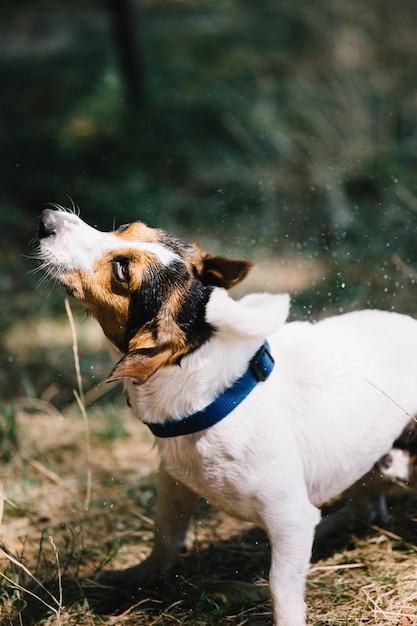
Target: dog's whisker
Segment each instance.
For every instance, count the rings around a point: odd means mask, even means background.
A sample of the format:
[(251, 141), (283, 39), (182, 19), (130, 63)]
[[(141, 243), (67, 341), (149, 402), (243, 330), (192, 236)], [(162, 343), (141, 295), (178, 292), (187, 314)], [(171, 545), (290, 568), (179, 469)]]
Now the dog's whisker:
[(69, 199), (71, 203), (71, 208), (70, 212), (78, 217), (80, 216), (80, 209), (79, 205), (75, 203), (71, 196), (68, 196)]
[(40, 277), (35, 286), (36, 289), (38, 289), (43, 285), (50, 282), (50, 277), (46, 275), (42, 275), (44, 276)]
[(79, 217), (80, 212), (80, 208), (79, 207), (73, 200), (69, 195), (68, 197), (71, 203), (71, 207), (66, 207), (57, 203), (50, 202), (45, 205), (46, 206), (59, 212), (63, 213), (67, 213), (75, 215)]
[[(44, 271), (44, 266), (42, 265), (40, 265), (36, 267), (31, 269), (28, 273), (31, 274), (36, 274)], [(47, 278), (46, 274), (45, 277)]]
[(54, 210), (56, 210), (60, 212), (65, 212), (66, 208), (61, 205), (53, 202), (48, 202), (44, 205)]
[(56, 264), (51, 260), (43, 260), (38, 258), (37, 260), (42, 261), (38, 267), (34, 268), (30, 273), (35, 274), (43, 272), (43, 274), (35, 287), (37, 288), (49, 280), (55, 281), (55, 283), (59, 282), (59, 279), (64, 270), (64, 266), (60, 264)]

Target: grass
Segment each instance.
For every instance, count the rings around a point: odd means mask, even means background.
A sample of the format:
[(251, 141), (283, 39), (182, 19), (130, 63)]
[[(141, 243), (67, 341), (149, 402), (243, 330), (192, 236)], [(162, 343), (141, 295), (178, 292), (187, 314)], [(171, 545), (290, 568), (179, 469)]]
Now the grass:
[(0, 461), (8, 463), (7, 462), (11, 460), (18, 449), (18, 426), (16, 418), (16, 408), (12, 405), (4, 404), (0, 406)]

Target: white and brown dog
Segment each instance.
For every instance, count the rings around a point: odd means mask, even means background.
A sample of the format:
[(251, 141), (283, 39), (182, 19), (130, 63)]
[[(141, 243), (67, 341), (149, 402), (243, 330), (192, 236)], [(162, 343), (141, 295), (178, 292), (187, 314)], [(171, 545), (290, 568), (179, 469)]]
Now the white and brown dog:
[(121, 355), (108, 380), (125, 380), (134, 411), (155, 433), (161, 456), (155, 542), (151, 556), (143, 563), (122, 571), (103, 574), (101, 581), (133, 589), (170, 568), (184, 539), (198, 493), (230, 513), (265, 528), (272, 548), (270, 584), (276, 626), (303, 626), (305, 622), (304, 590), (315, 528), (320, 518), (319, 506), (357, 481), (389, 450), (417, 408), (417, 321), (405, 315), (372, 310), (345, 314), (312, 324), (305, 322), (286, 323), (290, 304), (288, 295), (251, 294), (235, 302), (226, 291), (245, 278), (251, 263), (214, 257), (163, 232), (138, 223), (127, 224), (112, 232), (99, 232), (68, 211), (46, 209), (42, 214), (39, 231), (39, 255), (46, 273), (61, 283), (99, 322), (106, 336)]

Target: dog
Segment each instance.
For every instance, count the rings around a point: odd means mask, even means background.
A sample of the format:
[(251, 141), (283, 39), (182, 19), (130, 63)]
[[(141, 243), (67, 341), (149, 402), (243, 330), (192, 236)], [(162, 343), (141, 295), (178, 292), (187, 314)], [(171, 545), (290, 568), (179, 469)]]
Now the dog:
[(386, 311), (365, 310), (332, 317), (313, 323), (302, 321), (287, 322), (291, 302), (286, 294), (250, 294), (234, 301), (228, 291), (247, 276), (252, 263), (208, 254), (193, 244), (187, 244), (165, 232), (134, 221), (111, 232), (97, 231), (70, 211), (46, 209), (41, 216), (38, 237), (38, 257), (45, 272), (58, 282), (96, 318), (119, 357), (107, 380), (125, 382), (134, 412), (154, 432), (161, 457), (154, 548), (147, 561), (124, 570), (101, 573), (101, 583), (135, 589), (170, 570), (182, 544), (199, 494), (232, 515), (265, 528), (271, 548), (270, 588), (275, 626), (304, 626), (306, 618), (305, 586), (315, 529), (320, 519), (319, 506), (351, 486), (384, 456), (417, 410), (417, 321), (408, 316)]
[(351, 532), (362, 525), (377, 524), (384, 527), (389, 524), (391, 517), (387, 502), (387, 495), (404, 489), (410, 482), (414, 483), (417, 463), (417, 420), (413, 417), (393, 444), (392, 448), (384, 455), (380, 459), (369, 472), (353, 485), (347, 489), (343, 495), (343, 505), (331, 514), (323, 515), (316, 529), (313, 554), (321, 554), (324, 547), (332, 536), (342, 536)]

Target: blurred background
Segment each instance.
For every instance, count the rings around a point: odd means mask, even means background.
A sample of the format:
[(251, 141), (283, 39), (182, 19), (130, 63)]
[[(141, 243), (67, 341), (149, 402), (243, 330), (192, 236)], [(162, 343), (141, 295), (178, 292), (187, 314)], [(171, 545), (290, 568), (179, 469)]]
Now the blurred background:
[[(414, 0), (349, 0), (280, 1), (276, 0), (107, 0), (19, 0), (2, 0), (0, 30), (1, 217), (0, 240), (0, 391), (4, 400), (18, 395), (51, 398), (59, 391), (49, 385), (59, 377), (60, 393), (73, 373), (71, 346), (61, 346), (66, 327), (63, 290), (41, 281), (33, 256), (38, 217), (48, 202), (80, 207), (82, 218), (104, 231), (137, 218), (192, 240), (213, 251), (251, 258), (259, 265), (248, 288), (290, 289), (293, 295), (293, 317), (314, 317), (364, 306), (375, 306), (415, 313), (417, 190), (417, 74), (416, 51), (417, 6)], [(94, 352), (102, 363), (102, 346), (80, 311), (76, 313), (81, 335), (86, 334), (84, 371), (91, 385), (90, 367), (100, 368), (95, 379), (106, 374), (107, 363), (94, 365)]]

